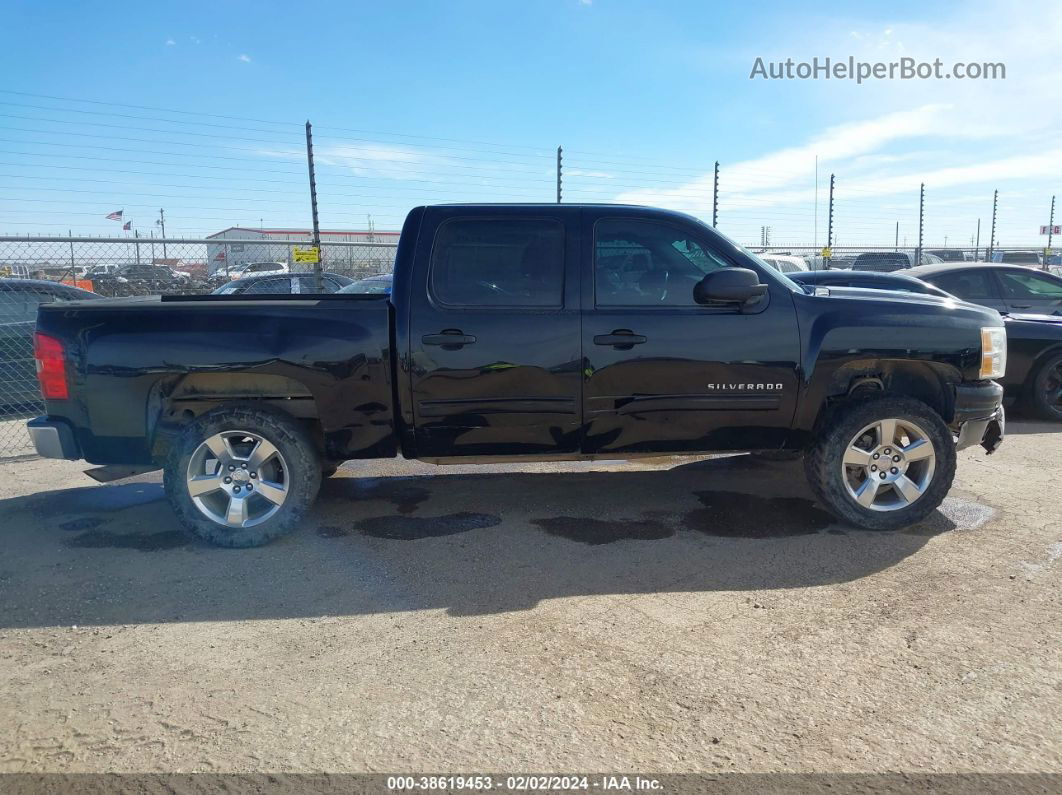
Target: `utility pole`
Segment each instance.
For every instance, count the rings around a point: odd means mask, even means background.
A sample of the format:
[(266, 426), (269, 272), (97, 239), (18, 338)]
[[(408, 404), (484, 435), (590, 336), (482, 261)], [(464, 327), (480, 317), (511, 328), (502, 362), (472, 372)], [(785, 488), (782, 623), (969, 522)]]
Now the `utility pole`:
[[(832, 249), (833, 239), (834, 200), (835, 175), (831, 173), (830, 178), (828, 212), (828, 224), (827, 249)], [(830, 257), (826, 257), (824, 264), (824, 269), (828, 270), (830, 266)]]
[(161, 228), (163, 251), (163, 259), (167, 258), (166, 235), (165, 226), (164, 209), (160, 208), (159, 213), (159, 219), (158, 223)]
[(1047, 247), (1044, 254), (1043, 270), (1048, 271), (1048, 261), (1052, 246), (1055, 204), (1055, 197), (1053, 194), (1051, 201), (1050, 217), (1049, 222)]
[(317, 260), (314, 264), (314, 286), (315, 292), (319, 293), (323, 291), (322, 271), (321, 265), (319, 220), (312, 143), (312, 129), (311, 124), (308, 119), (305, 125), (308, 169), (311, 204), (313, 235), (312, 245), (318, 253)]
[(979, 256), (979, 244), (980, 234), (981, 220), (979, 217), (977, 220), (976, 235), (974, 253), (974, 261), (977, 261)]
[(138, 230), (134, 230), (135, 248), (135, 260), (138, 267), (140, 263), (139, 233)]
[(894, 251), (898, 251), (899, 245), (899, 221), (896, 221), (895, 226)]
[(925, 187), (924, 183), (920, 184), (919, 224), (918, 245), (916, 252), (916, 265), (921, 264), (923, 244), (924, 220), (924, 209)]
[(558, 145), (556, 156), (556, 203), (560, 204), (562, 200), (562, 147)]
[(818, 211), (818, 154), (815, 155), (814, 180), (814, 192), (813, 237), (813, 246), (817, 247), (818, 242), (817, 233)]
[(713, 197), (712, 224), (713, 228), (717, 228), (718, 214), (718, 201), (719, 179), (719, 174), (720, 166), (719, 161), (715, 161), (714, 172)]
[(986, 255), (986, 261), (992, 261), (992, 257), (994, 253), (994, 249), (996, 236), (996, 225), (998, 202), (998, 189), (994, 191), (993, 197), (992, 214), (990, 239)]

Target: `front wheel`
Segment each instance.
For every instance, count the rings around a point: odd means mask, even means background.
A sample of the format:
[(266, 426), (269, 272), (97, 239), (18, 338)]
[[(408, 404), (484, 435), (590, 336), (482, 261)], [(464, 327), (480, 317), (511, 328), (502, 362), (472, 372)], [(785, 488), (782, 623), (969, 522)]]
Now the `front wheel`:
[(165, 492), (179, 520), (193, 535), (216, 545), (230, 547), (257, 547), (293, 530), (315, 498), (321, 482), (321, 465), (312, 441), (294, 419), (280, 412), (251, 405), (232, 405), (217, 408), (196, 419), (183, 431), (170, 452), (164, 471)]
[(1037, 370), (1030, 382), (1027, 401), (1031, 409), (1040, 417), (1047, 420), (1062, 421), (1062, 353), (1058, 353), (1046, 360)]
[(919, 400), (898, 396), (883, 396), (851, 404), (840, 409), (805, 458), (805, 468), (809, 484), (818, 499), (839, 518), (864, 529), (879, 530), (898, 529), (918, 522), (938, 507), (950, 489), (955, 474), (956, 452), (951, 433), (939, 415)]

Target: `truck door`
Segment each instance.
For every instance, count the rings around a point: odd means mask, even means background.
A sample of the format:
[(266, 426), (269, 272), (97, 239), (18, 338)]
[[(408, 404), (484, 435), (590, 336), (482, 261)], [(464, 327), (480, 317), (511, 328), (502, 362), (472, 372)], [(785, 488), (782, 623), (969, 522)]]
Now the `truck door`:
[(693, 301), (693, 286), (712, 269), (748, 264), (732, 246), (691, 221), (688, 225), (672, 219), (619, 214), (586, 219), (584, 230), (585, 250), (583, 349), (585, 358), (584, 415), (587, 429), (582, 449), (588, 453), (768, 449), (782, 445), (791, 424), (797, 399), (800, 346), (795, 310), (789, 289), (761, 272), (770, 292), (751, 310), (730, 306), (702, 306)]
[(417, 267), (411, 286), (409, 329), (411, 394), (414, 413), (417, 456), (431, 457), (577, 453), (581, 428), (579, 229), (577, 208), (531, 213), (525, 208), (491, 208), (487, 215), (457, 208), (432, 211), (439, 223), (427, 226), (417, 245)]

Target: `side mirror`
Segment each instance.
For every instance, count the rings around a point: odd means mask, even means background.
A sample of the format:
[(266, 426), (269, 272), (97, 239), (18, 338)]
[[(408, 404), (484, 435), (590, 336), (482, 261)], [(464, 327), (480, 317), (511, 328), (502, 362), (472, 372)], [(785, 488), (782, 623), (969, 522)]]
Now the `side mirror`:
[(743, 268), (727, 267), (708, 273), (694, 288), (693, 297), (698, 304), (729, 303), (744, 305), (766, 294), (768, 285), (760, 283), (758, 275), (755, 271)]

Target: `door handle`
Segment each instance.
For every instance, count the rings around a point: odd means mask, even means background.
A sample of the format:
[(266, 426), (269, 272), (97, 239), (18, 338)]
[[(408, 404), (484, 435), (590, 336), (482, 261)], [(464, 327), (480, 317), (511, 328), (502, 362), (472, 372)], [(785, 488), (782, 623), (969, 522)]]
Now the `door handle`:
[(597, 335), (593, 337), (594, 344), (605, 346), (613, 346), (621, 350), (629, 350), (635, 345), (644, 343), (648, 340), (646, 336), (635, 334), (627, 329), (618, 329), (609, 334)]
[(438, 334), (431, 334), (422, 336), (422, 344), (427, 345), (441, 346), (447, 349), (457, 349), (465, 345), (474, 344), (477, 340), (476, 336), (463, 334), (460, 330), (452, 329), (448, 329)]
[(1026, 309), (1031, 308), (1032, 304), (1019, 304), (1013, 303), (1010, 305), (1014, 308), (1021, 309)]

